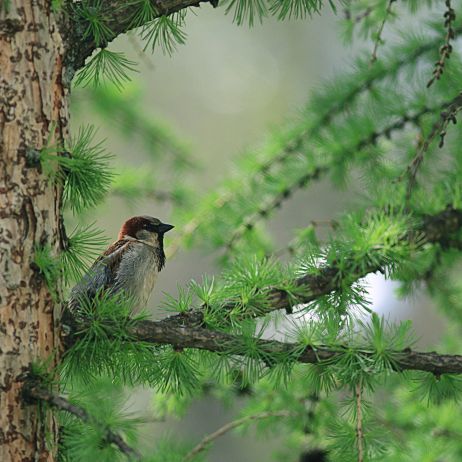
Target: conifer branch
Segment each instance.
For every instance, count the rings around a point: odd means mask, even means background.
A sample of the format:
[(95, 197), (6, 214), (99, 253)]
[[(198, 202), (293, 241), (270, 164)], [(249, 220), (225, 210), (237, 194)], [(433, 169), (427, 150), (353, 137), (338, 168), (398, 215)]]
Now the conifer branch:
[(444, 14), (444, 26), (447, 30), (445, 38), (444, 43), (439, 50), (440, 56), (439, 60), (435, 63), (435, 67), (433, 71), (433, 75), (427, 84), (428, 89), (435, 81), (440, 79), (444, 71), (446, 61), (450, 58), (453, 48), (451, 42), (455, 40), (456, 34), (453, 26), (456, 19), (455, 11), (451, 4), (451, 0), (445, 0), (446, 10)]
[[(275, 166), (283, 162), (293, 154), (301, 149), (303, 142), (315, 135), (321, 129), (331, 122), (334, 117), (343, 112), (359, 97), (363, 94), (371, 90), (373, 86), (390, 76), (388, 75), (387, 69), (383, 72), (372, 72), (363, 79), (359, 78), (356, 85), (340, 99), (327, 110), (311, 128), (304, 131), (288, 143), (284, 149), (277, 155), (263, 164), (260, 168), (259, 173), (265, 174)], [(417, 60), (426, 53), (430, 51), (432, 43), (428, 42), (417, 48), (411, 55), (399, 60), (398, 59), (392, 68), (399, 69), (405, 65)], [(457, 34), (462, 32), (462, 26), (456, 29)]]
[(259, 219), (263, 219), (269, 216), (270, 213), (281, 206), (284, 201), (289, 200), (297, 190), (303, 188), (311, 180), (316, 180), (329, 170), (325, 167), (318, 167), (312, 171), (311, 171), (302, 175), (295, 183), (288, 186), (283, 190), (265, 203), (253, 214), (247, 217), (244, 221), (236, 230), (232, 235), (226, 246), (227, 251), (232, 250), (236, 242), (243, 237), (246, 232), (252, 230)]
[(210, 443), (220, 437), (232, 430), (250, 421), (267, 419), (273, 417), (289, 417), (295, 415), (295, 413), (287, 410), (283, 410), (279, 411), (269, 411), (243, 417), (227, 423), (212, 433), (203, 438), (191, 451), (187, 453), (182, 462), (189, 462), (195, 458), (200, 453), (207, 449)]
[[(324, 266), (319, 268), (315, 274), (307, 274), (296, 279), (294, 284), (303, 290), (303, 295), (298, 296), (295, 302), (284, 289), (272, 289), (268, 295), (270, 306), (265, 310), (265, 314), (273, 311), (284, 310), (288, 313), (292, 313), (293, 305), (309, 303), (340, 288), (342, 284), (342, 270), (334, 266)], [(421, 223), (412, 228), (402, 237), (403, 241), (420, 237), (417, 247), (430, 243), (437, 244), (444, 248), (461, 248), (461, 240), (453, 235), (462, 229), (462, 210), (449, 207), (437, 214), (422, 217)], [(204, 324), (204, 312), (201, 308), (171, 316), (160, 322), (167, 326), (199, 326)], [(380, 265), (367, 265), (357, 268), (352, 261), (353, 268), (349, 277), (350, 284), (356, 281), (370, 273), (385, 272), (386, 268)], [(222, 308), (223, 316), (234, 308), (234, 304), (224, 304)]]
[(406, 200), (409, 201), (413, 189), (416, 183), (416, 179), (419, 168), (423, 161), (425, 154), (436, 137), (440, 136), (439, 148), (443, 148), (448, 125), (451, 121), (454, 124), (458, 123), (456, 117), (458, 112), (462, 110), (462, 93), (459, 93), (449, 104), (445, 105), (445, 109), (441, 112), (440, 117), (434, 125), (429, 135), (419, 147), (415, 156), (406, 169), (406, 173), (408, 177), (408, 183), (407, 187)]
[[(104, 20), (104, 27), (108, 32), (104, 38), (106, 42), (111, 41), (119, 35), (127, 32), (133, 28), (141, 26), (144, 24), (133, 24), (132, 19), (136, 13), (142, 2), (132, 1), (128, 2), (121, 0), (108, 0), (103, 2), (103, 10), (100, 15)], [(85, 25), (78, 20), (67, 37), (67, 59), (72, 68), (76, 71), (84, 66), (85, 59), (91, 55), (94, 50), (102, 45), (101, 43), (97, 43), (90, 34), (85, 33), (86, 29)], [(192, 6), (198, 7), (202, 3), (210, 3), (216, 7), (216, 0), (152, 0), (151, 2), (156, 12), (156, 17), (167, 16), (185, 9)], [(106, 47), (107, 43), (102, 43)]]
[[(24, 389), (26, 399), (29, 399), (34, 401), (45, 402), (49, 405), (59, 410), (67, 412), (75, 416), (83, 422), (87, 423), (94, 424), (101, 428), (102, 423), (98, 421), (92, 416), (82, 407), (74, 404), (58, 394), (37, 386), (31, 386)], [(121, 435), (113, 431), (107, 426), (104, 430), (104, 440), (109, 443), (114, 444), (121, 452), (127, 456), (128, 460), (138, 461), (142, 459), (141, 454), (136, 450), (128, 445), (124, 440)]]
[(350, 7), (346, 7), (344, 10), (344, 16), (346, 20), (351, 21), (354, 23), (358, 24), (359, 23), (370, 15), (374, 10), (371, 6), (366, 8), (361, 12), (353, 16)]
[(358, 462), (364, 462), (364, 437), (363, 428), (362, 405), (362, 391), (361, 380), (355, 385), (356, 410), (356, 434), (358, 454)]
[[(247, 343), (239, 336), (204, 328), (187, 326), (175, 326), (167, 320), (162, 321), (141, 321), (129, 331), (135, 341), (157, 344), (171, 345), (177, 349), (188, 348), (205, 350), (220, 353), (227, 353), (232, 352), (241, 356), (246, 356), (248, 349)], [(292, 356), (296, 362), (310, 364), (331, 364), (346, 351), (353, 351), (365, 358), (372, 359), (374, 352), (370, 350), (344, 345), (330, 347), (326, 346), (308, 346), (301, 351), (299, 343), (282, 342), (274, 340), (254, 339), (259, 352), (266, 357), (283, 357)], [(418, 370), (432, 373), (436, 375), (449, 374), (462, 374), (462, 355), (453, 355), (439, 354), (435, 352), (420, 352), (407, 349), (391, 352), (396, 359), (396, 370)]]
[(382, 22), (377, 33), (376, 39), (374, 45), (373, 51), (371, 57), (370, 63), (373, 64), (377, 59), (377, 53), (379, 45), (382, 43), (382, 34), (386, 23), (389, 17), (392, 13), (392, 7), (396, 0), (389, 0), (388, 4), (383, 21)]

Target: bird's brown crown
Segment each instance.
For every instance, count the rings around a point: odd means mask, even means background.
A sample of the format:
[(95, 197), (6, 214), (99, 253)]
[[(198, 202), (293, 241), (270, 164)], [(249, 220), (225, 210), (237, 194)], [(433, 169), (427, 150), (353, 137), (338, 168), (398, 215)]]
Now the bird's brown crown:
[(135, 216), (125, 221), (121, 228), (118, 237), (119, 241), (125, 237), (123, 236), (128, 236), (136, 238), (139, 231), (144, 230), (155, 233), (163, 234), (174, 227), (174, 226), (163, 223), (158, 219), (153, 217), (147, 216)]

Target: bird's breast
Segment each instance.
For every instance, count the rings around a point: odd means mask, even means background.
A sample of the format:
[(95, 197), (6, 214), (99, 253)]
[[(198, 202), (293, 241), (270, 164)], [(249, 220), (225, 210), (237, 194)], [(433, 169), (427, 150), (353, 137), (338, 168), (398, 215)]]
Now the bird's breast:
[(144, 309), (151, 294), (156, 282), (158, 274), (158, 257), (155, 251), (150, 246), (140, 243), (133, 246), (121, 261), (117, 277), (117, 288), (126, 292), (135, 297), (137, 304), (137, 309)]

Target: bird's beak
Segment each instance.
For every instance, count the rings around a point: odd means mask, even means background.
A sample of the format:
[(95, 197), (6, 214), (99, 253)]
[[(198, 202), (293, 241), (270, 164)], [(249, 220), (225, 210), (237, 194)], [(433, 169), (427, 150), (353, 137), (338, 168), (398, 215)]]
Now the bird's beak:
[(161, 223), (158, 227), (159, 232), (163, 234), (169, 231), (174, 228), (174, 226), (169, 224)]

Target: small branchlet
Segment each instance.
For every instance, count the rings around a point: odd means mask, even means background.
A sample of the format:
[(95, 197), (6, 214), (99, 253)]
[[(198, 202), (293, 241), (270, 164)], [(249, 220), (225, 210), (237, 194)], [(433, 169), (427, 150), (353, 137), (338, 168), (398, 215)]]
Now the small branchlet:
[(355, 15), (353, 15), (350, 8), (345, 6), (344, 11), (344, 18), (349, 21), (351, 21), (356, 24), (360, 23), (362, 21), (368, 17), (369, 17), (372, 12), (373, 12), (373, 8), (372, 7), (368, 7), (366, 8), (361, 12)]
[(364, 433), (363, 426), (362, 403), (362, 386), (360, 380), (355, 387), (355, 393), (356, 415), (356, 439), (358, 455), (358, 462), (364, 462)]
[(392, 7), (396, 0), (389, 0), (389, 2), (386, 10), (385, 15), (377, 33), (375, 42), (370, 61), (370, 64), (373, 64), (377, 59), (377, 53), (379, 46), (383, 41), (382, 36), (385, 25), (392, 13)]
[[(408, 182), (406, 196), (406, 201), (409, 202), (412, 192), (417, 180), (417, 173), (424, 159), (425, 154), (434, 140), (439, 136), (440, 140), (438, 145), (439, 149), (443, 147), (449, 123), (457, 124), (456, 116), (461, 109), (462, 111), (462, 92), (451, 101), (451, 102), (446, 105), (444, 110), (440, 113), (440, 117), (435, 123), (428, 137), (421, 143), (419, 143), (417, 153), (408, 166), (405, 173), (408, 178)], [(400, 180), (403, 176), (401, 174)]]
[[(83, 422), (95, 425), (100, 427), (102, 424), (89, 414), (86, 409), (71, 402), (62, 396), (45, 388), (36, 383), (32, 383), (24, 387), (24, 399), (28, 402), (40, 402), (45, 403), (58, 410), (66, 412), (73, 415)], [(111, 430), (109, 427), (105, 426), (104, 432), (104, 437), (102, 443), (113, 444), (131, 461), (138, 461), (142, 459), (141, 455), (138, 451), (127, 444), (124, 440), (121, 435)]]
[(184, 456), (183, 462), (189, 462), (195, 459), (198, 455), (209, 447), (210, 443), (232, 430), (249, 422), (253, 421), (278, 417), (291, 417), (295, 416), (295, 413), (288, 410), (280, 410), (282, 411), (264, 412), (258, 414), (246, 416), (228, 423), (224, 425), (212, 433), (208, 435), (189, 452)]
[(446, 10), (444, 14), (444, 26), (447, 30), (444, 43), (440, 48), (439, 53), (440, 56), (438, 60), (435, 64), (432, 77), (427, 84), (427, 89), (436, 81), (440, 79), (444, 71), (446, 61), (450, 58), (453, 48), (451, 41), (454, 41), (456, 35), (454, 27), (454, 23), (456, 19), (456, 15), (455, 11), (452, 7), (451, 0), (445, 0)]
[(311, 180), (316, 180), (328, 170), (324, 167), (319, 167), (312, 171), (304, 174), (293, 184), (288, 186), (282, 191), (268, 201), (253, 214), (245, 219), (244, 221), (233, 234), (226, 245), (226, 249), (229, 251), (233, 249), (236, 242), (244, 236), (246, 232), (254, 229), (256, 222), (269, 216), (271, 212), (281, 207), (283, 202), (289, 199), (299, 189), (303, 188)]

